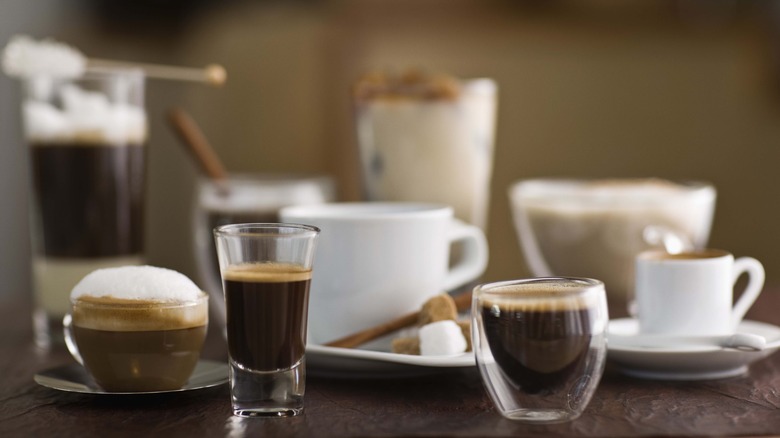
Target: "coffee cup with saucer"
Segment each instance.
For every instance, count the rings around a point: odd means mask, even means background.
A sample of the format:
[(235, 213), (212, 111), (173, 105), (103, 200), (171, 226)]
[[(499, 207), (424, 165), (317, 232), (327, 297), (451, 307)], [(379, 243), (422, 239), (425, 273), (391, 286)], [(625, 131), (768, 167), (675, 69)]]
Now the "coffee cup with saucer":
[[(639, 377), (675, 380), (690, 380), (728, 377), (745, 373), (749, 363), (772, 354), (780, 345), (780, 328), (767, 324), (742, 319), (761, 292), (764, 280), (764, 271), (760, 262), (747, 256), (735, 260), (732, 254), (722, 250), (706, 249), (672, 254), (662, 251), (641, 252), (636, 261), (636, 290), (638, 314), (636, 319), (629, 318), (610, 321), (608, 333), (610, 357), (625, 373)], [(746, 273), (750, 280), (738, 301), (732, 306), (735, 280)]]

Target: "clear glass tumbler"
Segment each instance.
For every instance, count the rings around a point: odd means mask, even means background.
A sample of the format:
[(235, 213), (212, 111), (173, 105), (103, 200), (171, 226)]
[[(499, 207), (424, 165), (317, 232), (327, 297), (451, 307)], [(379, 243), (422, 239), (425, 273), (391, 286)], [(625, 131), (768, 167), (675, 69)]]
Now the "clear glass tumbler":
[(578, 278), (552, 277), (500, 282), (477, 286), (474, 290), (472, 306), (472, 339), (477, 361), (485, 387), (495, 405), (505, 418), (531, 423), (557, 423), (575, 419), (581, 415), (592, 397), (603, 373), (606, 354), (605, 332), (608, 321), (606, 298), (603, 283), (597, 280)]
[(228, 346), (230, 365), (231, 400), (234, 415), (245, 417), (266, 416), (293, 416), (302, 413), (305, 384), (305, 354), (309, 293), (316, 240), (320, 229), (304, 225), (282, 224), (236, 224), (219, 227), (214, 231), (226, 305)]

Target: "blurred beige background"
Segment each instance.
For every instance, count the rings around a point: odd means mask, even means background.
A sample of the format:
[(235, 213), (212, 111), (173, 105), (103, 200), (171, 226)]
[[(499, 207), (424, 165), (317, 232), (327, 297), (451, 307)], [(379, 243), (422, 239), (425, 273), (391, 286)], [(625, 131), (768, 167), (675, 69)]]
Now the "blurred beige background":
[[(780, 284), (779, 234), (780, 105), (778, 59), (780, 52), (780, 8), (775, 1), (663, 1), (627, 2), (601, 1), (396, 0), (173, 2), (169, 18), (121, 20), (108, 1), (6, 0), (0, 3), (0, 42), (17, 33), (54, 37), (79, 47), (89, 56), (199, 66), (218, 61), (229, 70), (228, 86), (218, 90), (190, 84), (151, 82), (146, 93), (153, 130), (149, 152), (148, 261), (196, 276), (192, 254), (190, 208), (197, 171), (164, 122), (165, 111), (174, 104), (185, 108), (198, 120), (230, 170), (328, 173), (337, 177), (341, 200), (359, 200), (360, 186), (349, 96), (350, 84), (368, 70), (418, 68), (466, 77), (490, 76), (499, 82), (500, 100), (488, 238), (491, 258), (485, 281), (528, 276), (512, 224), (506, 190), (514, 180), (545, 176), (586, 177), (651, 176), (712, 181), (719, 191), (711, 245), (763, 260), (770, 283)], [(0, 78), (0, 206), (0, 293), (28, 287), (27, 198), (26, 149), (19, 136), (18, 84), (4, 76)]]

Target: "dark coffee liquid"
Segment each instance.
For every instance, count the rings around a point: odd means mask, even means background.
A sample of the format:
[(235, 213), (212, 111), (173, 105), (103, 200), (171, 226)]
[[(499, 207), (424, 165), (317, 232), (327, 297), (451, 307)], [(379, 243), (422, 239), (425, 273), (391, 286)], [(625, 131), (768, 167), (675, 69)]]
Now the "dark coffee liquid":
[(138, 145), (102, 145), (73, 143), (69, 144), (35, 144), (31, 146), (32, 187), (37, 201), (34, 206), (39, 212), (38, 218), (41, 231), (38, 251), (52, 257), (90, 258), (139, 254), (143, 253), (143, 209), (145, 147)]
[(529, 393), (536, 393), (545, 390), (552, 390), (570, 384), (569, 380), (582, 375), (592, 335), (591, 322), (595, 317), (595, 309), (591, 308), (560, 310), (530, 310), (492, 305), (484, 305), (482, 313), (485, 334), (493, 357), (507, 378), (520, 389)]
[(152, 331), (110, 331), (85, 328), (73, 325), (73, 334), (86, 367), (101, 387), (107, 391), (128, 392), (141, 392), (179, 389), (185, 384), (197, 363), (207, 330), (206, 325), (192, 328)]
[(225, 275), (224, 285), (227, 310), (227, 329), (229, 353), (232, 360), (240, 366), (251, 370), (268, 371), (290, 368), (302, 358), (305, 349), (310, 279), (310, 271), (303, 271), (300, 267), (288, 265), (269, 265), (257, 264), (256, 265), (242, 266), (242, 270)]

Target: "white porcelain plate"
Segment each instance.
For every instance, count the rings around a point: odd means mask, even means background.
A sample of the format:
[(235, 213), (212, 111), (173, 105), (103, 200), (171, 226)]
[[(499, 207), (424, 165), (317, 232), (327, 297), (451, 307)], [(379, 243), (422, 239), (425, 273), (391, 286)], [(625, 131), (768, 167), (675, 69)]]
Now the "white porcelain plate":
[(766, 347), (760, 351), (747, 351), (709, 346), (696, 347), (686, 346), (663, 348), (650, 348), (622, 346), (615, 342), (609, 342), (609, 334), (628, 336), (638, 333), (638, 320), (630, 318), (610, 320), (608, 328), (608, 359), (618, 366), (623, 373), (640, 378), (667, 380), (704, 380), (725, 378), (746, 374), (749, 364), (774, 354), (780, 347), (780, 327), (765, 323), (753, 321), (742, 321), (737, 328), (737, 333), (758, 334), (766, 339)]
[(363, 378), (371, 377), (373, 378), (410, 376), (423, 375), (453, 369), (469, 367), (476, 367), (475, 358), (472, 352), (449, 356), (426, 356), (397, 354), (385, 351), (339, 348), (308, 344), (306, 348), (306, 356), (307, 370), (310, 374), (330, 377)]
[(73, 363), (41, 372), (35, 375), (34, 379), (38, 384), (55, 390), (88, 394), (113, 395), (140, 395), (192, 391), (220, 385), (228, 382), (228, 367), (227, 363), (204, 360), (200, 360), (196, 366), (189, 380), (181, 389), (173, 390), (146, 392), (117, 392), (105, 391), (96, 384), (83, 366)]

